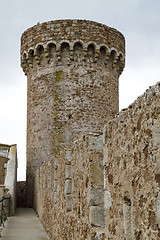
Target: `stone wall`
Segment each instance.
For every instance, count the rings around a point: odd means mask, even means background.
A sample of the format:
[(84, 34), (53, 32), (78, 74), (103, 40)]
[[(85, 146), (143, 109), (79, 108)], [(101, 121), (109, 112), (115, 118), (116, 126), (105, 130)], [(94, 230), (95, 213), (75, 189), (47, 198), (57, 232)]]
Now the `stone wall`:
[(104, 186), (105, 192), (104, 196), (105, 202), (105, 212), (106, 234), (108, 240), (120, 240), (125, 239), (129, 240), (133, 239), (138, 240), (146, 239), (151, 240), (160, 239), (160, 147), (160, 83), (157, 83), (136, 100), (128, 109), (125, 109), (119, 113), (114, 120), (108, 122), (105, 128), (104, 166)]
[(160, 83), (158, 83), (149, 89), (132, 104), (128, 108), (123, 110), (112, 120), (108, 122), (104, 129), (103, 137), (101, 134), (90, 134), (74, 142), (73, 147), (65, 149), (56, 157), (53, 160), (43, 164), (36, 172), (35, 178), (34, 205), (46, 230), (53, 239), (82, 240), (86, 239), (95, 240), (124, 240), (154, 240), (160, 238), (160, 151), (159, 147), (160, 143)]
[(90, 134), (85, 137), (75, 142), (72, 148), (68, 148), (60, 152), (60, 154), (51, 161), (42, 165), (36, 172), (35, 179), (34, 206), (47, 232), (48, 232), (52, 239), (70, 240), (91, 239), (104, 239), (104, 217), (103, 172), (103, 139), (101, 134)]

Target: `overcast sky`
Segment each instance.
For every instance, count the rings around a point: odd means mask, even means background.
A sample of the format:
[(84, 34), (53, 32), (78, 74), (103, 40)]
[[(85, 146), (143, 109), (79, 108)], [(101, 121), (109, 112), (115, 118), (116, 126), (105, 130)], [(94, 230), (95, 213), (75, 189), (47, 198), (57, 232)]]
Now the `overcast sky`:
[(86, 19), (96, 21), (107, 25), (113, 27), (122, 32), (126, 40), (126, 66), (120, 78), (120, 109), (125, 108), (131, 103), (149, 87), (159, 81), (160, 71), (160, 0), (79, 0), (9, 0), (0, 0), (0, 90), (0, 143), (11, 144), (17, 144), (18, 150), (18, 158), (19, 164), (18, 179), (21, 180), (25, 178), (26, 126), (26, 106), (27, 80), (20, 66), (20, 38), (22, 33), (28, 28), (40, 22), (59, 19)]

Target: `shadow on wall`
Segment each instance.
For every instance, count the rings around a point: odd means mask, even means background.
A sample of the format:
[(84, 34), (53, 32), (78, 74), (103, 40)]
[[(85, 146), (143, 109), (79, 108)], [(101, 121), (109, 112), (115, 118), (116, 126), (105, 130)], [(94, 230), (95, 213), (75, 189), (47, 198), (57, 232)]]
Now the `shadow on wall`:
[(17, 195), (16, 207), (21, 208), (25, 208), (26, 206), (26, 181), (19, 181), (17, 182), (17, 186), (16, 197)]

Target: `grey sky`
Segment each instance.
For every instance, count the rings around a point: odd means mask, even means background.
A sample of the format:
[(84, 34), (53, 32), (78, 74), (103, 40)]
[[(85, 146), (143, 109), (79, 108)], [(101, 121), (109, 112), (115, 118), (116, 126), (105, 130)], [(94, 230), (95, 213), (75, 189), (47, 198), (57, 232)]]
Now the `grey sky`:
[(120, 78), (120, 108), (126, 107), (131, 103), (151, 85), (159, 81), (160, 71), (160, 0), (82, 0), (30, 0), (0, 0), (0, 45), (1, 47), (0, 56), (0, 131), (1, 135), (0, 142), (8, 144), (18, 143), (19, 173), (19, 179), (24, 178), (25, 168), (25, 144), (26, 122), (26, 91), (27, 81), (20, 67), (20, 38), (23, 31), (37, 23), (57, 19), (87, 19), (103, 23), (120, 31), (124, 34), (126, 41), (126, 66), (124, 72)]

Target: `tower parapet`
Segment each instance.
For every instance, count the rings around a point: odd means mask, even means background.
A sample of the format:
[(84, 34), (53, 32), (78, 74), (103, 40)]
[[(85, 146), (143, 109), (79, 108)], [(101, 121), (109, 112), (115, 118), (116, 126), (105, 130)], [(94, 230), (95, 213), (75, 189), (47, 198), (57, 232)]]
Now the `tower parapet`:
[[(96, 63), (100, 60), (106, 65), (110, 62), (112, 67), (116, 69), (120, 75), (124, 67), (125, 55), (125, 41), (123, 35), (115, 29), (109, 27), (102, 24), (90, 21), (82, 20), (57, 20), (38, 24), (24, 32), (21, 39), (21, 65), (26, 75), (35, 65), (36, 62), (39, 65), (43, 65), (42, 62), (46, 61), (44, 62), (51, 64), (69, 64), (73, 61), (77, 61), (81, 54), (81, 61), (85, 61), (89, 60)], [(67, 55), (65, 57), (68, 61), (62, 61), (66, 51)]]
[[(70, 147), (73, 141), (87, 132), (97, 132), (101, 131), (106, 121), (114, 117), (119, 110), (119, 84), (118, 79), (124, 67), (125, 61), (125, 41), (123, 35), (115, 29), (106, 26), (95, 22), (83, 20), (59, 20), (38, 24), (24, 32), (21, 39), (21, 65), (28, 79), (27, 121), (27, 186), (30, 192), (32, 184), (34, 171), (43, 161), (49, 161), (52, 157), (52, 153), (57, 154), (62, 147)], [(30, 197), (30, 207), (32, 204), (32, 193), (27, 193)]]

